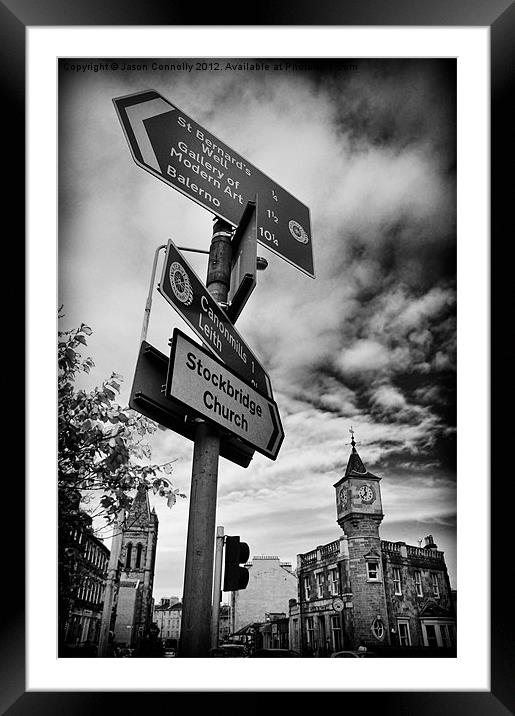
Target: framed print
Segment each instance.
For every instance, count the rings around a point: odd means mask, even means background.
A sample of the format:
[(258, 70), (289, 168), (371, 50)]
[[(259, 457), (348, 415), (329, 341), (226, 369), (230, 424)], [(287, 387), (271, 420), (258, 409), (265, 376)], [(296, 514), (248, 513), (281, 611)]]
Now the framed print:
[[(161, 5), (99, 8), (72, 3), (64, 12), (48, 4), (4, 2), (0, 9), (9, 166), (17, 179), (26, 159), (27, 202), (20, 201), (22, 180), (9, 182), (7, 207), (21, 203), (26, 217), (27, 374), (26, 565), (18, 557), (11, 583), (26, 586), (25, 605), (20, 586), (4, 630), (1, 673), (4, 713), (20, 714), (47, 709), (81, 713), (123, 701), (134, 709), (145, 698), (205, 698), (221, 708), (225, 692), (241, 691), (263, 705), (302, 692), (377, 706), (389, 711), (504, 714), (513, 709), (507, 591), (499, 583), (508, 535), (497, 492), (509, 506), (509, 487), (490, 468), (489, 321), (489, 192), (493, 236), (509, 201), (499, 171), (508, 161), (506, 99), (512, 86), (514, 6), (455, 3), (447, 8), (377, 6), (256, 11), (256, 21), (243, 25), (225, 10), (209, 24), (190, 24), (190, 12)], [(62, 633), (57, 523), (55, 335), (74, 335), (68, 348), (94, 356), (77, 387), (90, 400), (101, 383), (110, 423), (141, 427), (114, 400), (166, 428), (152, 436), (152, 470), (138, 437), (132, 497), (124, 512), (135, 520), (88, 542), (88, 554), (108, 578), (101, 586), (92, 578), (80, 594), (87, 607), (70, 609)], [(342, 645), (388, 658), (341, 668), (335, 659), (291, 659), (279, 671), (269, 659), (249, 669), (247, 658), (225, 663), (198, 650), (193, 600), (201, 612), (202, 572), (189, 530), (202, 521), (195, 472), (201, 423), (219, 435), (218, 524), (251, 545), (238, 562), (253, 576), (277, 568), (289, 598), (284, 609), (271, 602), (262, 620), (245, 616), (246, 584), (220, 600), (230, 636), (242, 635), (251, 621), (260, 647), (282, 646), (303, 657), (331, 656)], [(236, 229), (231, 280), (221, 279), (208, 241)], [(181, 605), (183, 630), (172, 649), (189, 658), (150, 659), (151, 625), (157, 624), (163, 653), (172, 648), (173, 605)], [(218, 314), (195, 288), (207, 272), (207, 284), (225, 281)], [(157, 394), (148, 400), (135, 378), (152, 372)], [(110, 578), (117, 612), (104, 616)], [(104, 434), (114, 456), (121, 444), (117, 431)], [(507, 284), (491, 281), (498, 310)], [(93, 483), (83, 483), (100, 512), (114, 502), (95, 502)], [(489, 189), (489, 131), (492, 137), (492, 181)]]

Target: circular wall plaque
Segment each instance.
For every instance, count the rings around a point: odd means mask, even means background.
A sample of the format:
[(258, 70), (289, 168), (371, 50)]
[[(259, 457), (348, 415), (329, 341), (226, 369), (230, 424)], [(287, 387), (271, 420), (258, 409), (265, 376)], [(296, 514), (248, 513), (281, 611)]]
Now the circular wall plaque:
[(340, 598), (335, 598), (333, 601), (332, 605), (334, 610), (337, 611), (342, 611), (344, 608), (344, 603), (342, 599)]

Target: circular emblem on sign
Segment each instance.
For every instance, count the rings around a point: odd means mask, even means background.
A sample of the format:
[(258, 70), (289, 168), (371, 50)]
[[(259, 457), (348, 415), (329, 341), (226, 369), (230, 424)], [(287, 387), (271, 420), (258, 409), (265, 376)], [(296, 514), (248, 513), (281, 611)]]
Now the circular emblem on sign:
[(335, 598), (333, 601), (332, 605), (334, 610), (338, 612), (342, 611), (344, 607), (344, 603), (342, 599), (340, 598)]
[(302, 226), (298, 222), (294, 220), (289, 220), (289, 230), (294, 239), (303, 244), (308, 244), (309, 238), (306, 232)]
[(193, 300), (193, 292), (189, 278), (183, 266), (178, 262), (174, 262), (170, 265), (169, 274), (169, 278), (172, 290), (177, 299), (182, 303), (189, 306)]

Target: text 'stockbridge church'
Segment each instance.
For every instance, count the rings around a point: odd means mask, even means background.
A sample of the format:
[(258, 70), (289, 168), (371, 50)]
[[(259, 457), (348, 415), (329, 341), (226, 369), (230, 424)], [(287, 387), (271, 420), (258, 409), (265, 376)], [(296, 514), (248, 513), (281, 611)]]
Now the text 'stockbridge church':
[(382, 540), (378, 531), (384, 515), (381, 497), (380, 478), (367, 470), (355, 447), (354, 435), (352, 431), (352, 449), (344, 475), (334, 485), (336, 493), (337, 521), (343, 532), (342, 536), (297, 557), (298, 599), (290, 604), (290, 646), (304, 655), (329, 655), (332, 651), (365, 649), (380, 655), (400, 649), (420, 655), (452, 655), (456, 647), (456, 611), (443, 552), (439, 551), (431, 536), (426, 537), (424, 547)]

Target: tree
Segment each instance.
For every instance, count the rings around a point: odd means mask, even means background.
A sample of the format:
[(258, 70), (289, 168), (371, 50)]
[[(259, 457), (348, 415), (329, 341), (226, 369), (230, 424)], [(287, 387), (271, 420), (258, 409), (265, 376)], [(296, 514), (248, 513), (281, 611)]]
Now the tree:
[[(165, 499), (170, 508), (174, 505), (178, 496), (185, 497), (170, 481), (173, 460), (160, 465), (150, 463), (152, 449), (145, 439), (159, 429), (157, 424), (127, 407), (123, 408), (115, 401), (123, 378), (114, 372), (98, 387), (88, 391), (76, 387), (77, 377), (84, 372), (89, 373), (94, 364), (90, 357), (83, 359), (80, 352), (93, 332), (84, 322), (76, 329), (58, 332), (58, 531), (59, 623), (60, 641), (62, 642), (71, 607), (70, 598), (85, 576), (79, 547), (74, 537), (75, 530), (95, 533), (94, 523), (103, 525), (99, 531), (113, 530), (117, 513), (130, 507), (132, 500), (129, 493), (142, 482)], [(83, 509), (93, 503), (93, 510)]]

